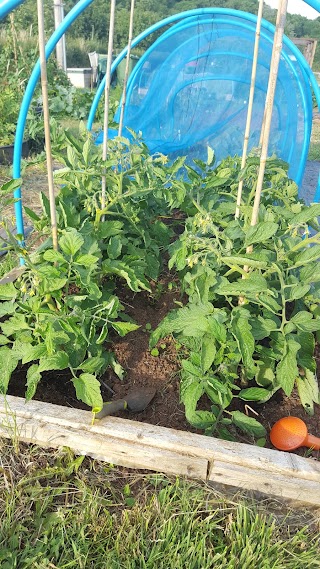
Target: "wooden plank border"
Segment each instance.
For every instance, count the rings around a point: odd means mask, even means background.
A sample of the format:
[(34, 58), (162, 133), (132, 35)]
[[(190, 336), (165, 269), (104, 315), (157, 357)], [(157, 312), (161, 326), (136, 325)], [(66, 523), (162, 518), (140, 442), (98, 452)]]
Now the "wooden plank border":
[(244, 489), (257, 491), (283, 499), (291, 499), (315, 506), (320, 506), (320, 462), (291, 454), (240, 443), (230, 442), (195, 434), (114, 417), (109, 417), (91, 426), (91, 412), (35, 401), (25, 403), (24, 399), (11, 396), (0, 396), (0, 435), (9, 438), (16, 436), (22, 441), (35, 443), (41, 446), (55, 448), (68, 445), (76, 454), (82, 454), (118, 465), (140, 469), (147, 469), (175, 475), (181, 475), (209, 482), (233, 486)]

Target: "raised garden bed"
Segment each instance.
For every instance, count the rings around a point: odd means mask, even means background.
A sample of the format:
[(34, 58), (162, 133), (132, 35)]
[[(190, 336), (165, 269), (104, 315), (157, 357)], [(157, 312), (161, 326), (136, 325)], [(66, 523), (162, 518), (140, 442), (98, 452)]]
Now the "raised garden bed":
[[(115, 338), (112, 347), (119, 361), (128, 371), (122, 382), (113, 374), (107, 374), (102, 378), (115, 392), (113, 399), (123, 397), (130, 389), (143, 386), (157, 388), (157, 396), (146, 410), (133, 416), (122, 412), (119, 417), (110, 417), (91, 426), (92, 416), (84, 404), (74, 398), (74, 388), (63, 371), (46, 372), (35, 396), (38, 400), (27, 402), (16, 394), (24, 395), (26, 368), (17, 369), (10, 383), (9, 392), (13, 394), (1, 399), (0, 408), (0, 431), (3, 436), (10, 437), (18, 436), (20, 440), (50, 447), (69, 446), (76, 453), (83, 454), (119, 465), (134, 468), (157, 470), (168, 474), (181, 475), (259, 492), (285, 499), (295, 500), (314, 505), (320, 505), (320, 462), (312, 458), (305, 458), (306, 449), (299, 449), (300, 456), (242, 443), (224, 441), (201, 435), (186, 422), (183, 406), (179, 402), (179, 384), (177, 374), (177, 356), (173, 345), (168, 342), (166, 347), (158, 357), (151, 356), (148, 347), (149, 332), (145, 327), (148, 323), (154, 328), (174, 303), (176, 295), (172, 292), (164, 292), (156, 302), (146, 293), (138, 295), (127, 294), (125, 298), (130, 315), (141, 323), (141, 328), (125, 338)], [(319, 405), (313, 417), (307, 416), (297, 398), (292, 397), (262, 405), (252, 405), (268, 431), (275, 420), (286, 414), (296, 414), (306, 421), (310, 430), (314, 432), (319, 421)], [(110, 399), (110, 392), (102, 387), (103, 399)], [(245, 403), (238, 401), (238, 408), (243, 412)], [(210, 408), (210, 402), (203, 401), (203, 408)]]
[(290, 499), (316, 506), (320, 505), (320, 464), (298, 456), (238, 443), (228, 442), (191, 433), (110, 417), (102, 424), (91, 425), (91, 413), (36, 401), (32, 401), (26, 404), (22, 398), (8, 396), (0, 399), (0, 434), (5, 437), (17, 437), (22, 441), (38, 444), (42, 446), (56, 448), (62, 446), (70, 447), (75, 453), (87, 455), (97, 459), (132, 468), (153, 470), (175, 475), (182, 475), (212, 483), (217, 483), (260, 492), (284, 499)]
[[(2, 391), (7, 392), (12, 416), (2, 404), (3, 431), (7, 437), (15, 433), (24, 440), (55, 446), (66, 445), (74, 449), (118, 464), (192, 476), (318, 504), (320, 477), (317, 453), (301, 450), (309, 459), (258, 447), (269, 443), (267, 435), (276, 419), (285, 414), (296, 414), (297, 392), (305, 408), (298, 406), (312, 434), (318, 435), (319, 399), (316, 371), (315, 337), (320, 328), (318, 309), (320, 234), (310, 237), (309, 224), (318, 229), (319, 204), (307, 209), (296, 200), (296, 187), (288, 180), (282, 162), (270, 160), (261, 220), (255, 227), (250, 225), (251, 204), (258, 162), (256, 157), (250, 157), (243, 218), (235, 219), (235, 198), (239, 172), (237, 159), (229, 159), (215, 170), (201, 163), (207, 178), (191, 170), (192, 184), (174, 180), (182, 161), (163, 168), (138, 145), (125, 151), (130, 168), (125, 174), (118, 169), (118, 160), (124, 160), (122, 149), (115, 148), (114, 167), (109, 170), (107, 220), (103, 220), (97, 197), (101, 188), (100, 156), (87, 140), (82, 150), (77, 141), (66, 152), (74, 164), (58, 172), (62, 188), (55, 202), (60, 223), (58, 252), (47, 244), (32, 257), (22, 250), (28, 267), (18, 282), (1, 285), (2, 310), (0, 360)], [(155, 387), (158, 393), (151, 405), (131, 423), (122, 417), (91, 425), (90, 407), (98, 414), (106, 400), (121, 398), (133, 387)], [(47, 227), (50, 211), (48, 199), (43, 195), (44, 219), (28, 211), (37, 226)], [(40, 398), (42, 402), (22, 403), (22, 396)], [(86, 168), (91, 159), (94, 167), (83, 175), (82, 160)], [(107, 430), (117, 424), (122, 433)], [(258, 446), (241, 445), (255, 440)]]

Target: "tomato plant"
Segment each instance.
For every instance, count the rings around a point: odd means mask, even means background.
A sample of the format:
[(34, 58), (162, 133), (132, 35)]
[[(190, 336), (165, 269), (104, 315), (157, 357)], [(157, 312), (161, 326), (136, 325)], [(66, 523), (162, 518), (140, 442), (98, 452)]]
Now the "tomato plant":
[[(199, 172), (189, 168), (190, 183), (186, 186), (181, 207), (189, 214), (182, 236), (170, 246), (169, 268), (175, 267), (180, 276), (183, 290), (189, 297), (187, 305), (168, 314), (151, 337), (151, 348), (162, 337), (172, 333), (187, 349), (188, 356), (181, 361), (181, 399), (185, 406), (187, 418), (193, 426), (205, 429), (207, 433), (217, 432), (222, 437), (230, 438), (229, 425), (233, 423), (239, 428), (256, 436), (263, 436), (265, 430), (256, 420), (236, 411), (227, 411), (234, 397), (247, 401), (265, 402), (280, 388), (289, 396), (295, 385), (304, 408), (312, 415), (314, 403), (320, 403), (314, 355), (315, 343), (314, 333), (320, 329), (319, 309), (320, 275), (318, 260), (320, 256), (319, 204), (307, 206), (297, 198), (297, 186), (288, 179), (285, 164), (275, 159), (268, 160), (258, 223), (253, 228), (250, 224), (259, 159), (251, 155), (244, 171), (240, 172), (239, 159), (228, 158), (215, 170), (208, 169), (205, 164), (198, 163)], [(245, 181), (240, 219), (235, 219), (235, 208), (239, 176)], [(212, 403), (211, 411), (198, 410), (198, 402), (205, 393)], [(253, 252), (249, 255), (247, 247), (253, 245)]]

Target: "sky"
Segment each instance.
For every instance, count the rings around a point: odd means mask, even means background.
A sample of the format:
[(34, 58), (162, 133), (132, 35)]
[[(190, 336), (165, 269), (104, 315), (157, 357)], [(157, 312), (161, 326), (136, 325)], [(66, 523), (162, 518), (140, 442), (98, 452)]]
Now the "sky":
[[(299, 14), (308, 18), (311, 19), (317, 18), (320, 14), (312, 8), (302, 0), (288, 0), (288, 12), (290, 13)], [(265, 3), (274, 8), (278, 8), (278, 0), (265, 0)]]

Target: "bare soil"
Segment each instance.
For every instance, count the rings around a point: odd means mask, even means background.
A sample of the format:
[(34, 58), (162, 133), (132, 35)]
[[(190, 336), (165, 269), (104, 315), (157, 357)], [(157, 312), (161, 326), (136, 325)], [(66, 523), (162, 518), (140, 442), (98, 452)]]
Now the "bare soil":
[[(149, 347), (149, 324), (153, 330), (171, 308), (175, 307), (175, 301), (181, 301), (178, 290), (168, 291), (169, 276), (165, 276), (158, 284), (154, 283), (152, 293), (143, 292), (135, 295), (130, 291), (120, 290), (120, 296), (127, 312), (141, 327), (122, 339), (115, 335), (105, 348), (114, 351), (117, 359), (126, 371), (125, 377), (122, 381), (110, 370), (101, 378), (102, 392), (105, 401), (122, 398), (130, 391), (143, 387), (156, 389), (156, 395), (149, 406), (142, 412), (134, 414), (126, 411), (116, 414), (118, 416), (165, 427), (201, 433), (189, 425), (185, 419), (184, 408), (179, 399), (179, 355), (172, 340), (166, 339), (159, 344), (159, 356), (152, 356)], [(320, 405), (315, 405), (315, 414), (311, 417), (303, 410), (296, 392), (288, 399), (281, 390), (267, 403), (262, 405), (254, 403), (246, 403), (235, 398), (231, 409), (238, 409), (259, 420), (269, 432), (272, 425), (283, 416), (291, 415), (299, 417), (306, 422), (309, 432), (315, 435), (320, 435)], [(44, 373), (34, 399), (75, 408), (89, 409), (76, 399), (73, 384), (65, 372), (56, 371)], [(23, 366), (13, 375), (9, 388), (9, 394), (24, 397), (27, 366)], [(295, 453), (320, 459), (320, 453), (302, 448)], [(235, 437), (239, 441), (249, 443), (254, 441), (238, 432)], [(210, 401), (202, 397), (201, 407), (210, 410)], [(320, 349), (317, 353), (318, 373), (320, 373)], [(271, 442), (267, 440), (266, 446), (271, 448)]]

